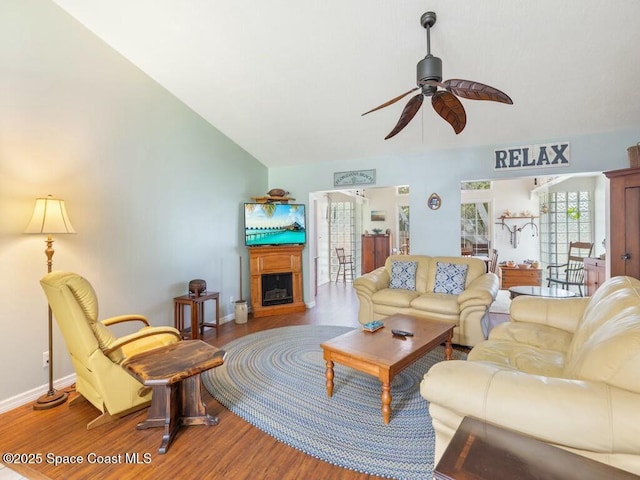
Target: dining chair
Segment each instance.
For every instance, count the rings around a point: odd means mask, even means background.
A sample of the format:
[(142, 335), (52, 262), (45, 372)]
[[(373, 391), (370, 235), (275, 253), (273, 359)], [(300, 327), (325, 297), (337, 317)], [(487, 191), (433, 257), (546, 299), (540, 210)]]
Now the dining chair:
[(342, 270), (343, 276), (343, 282), (346, 283), (346, 278), (347, 268), (348, 266), (350, 273), (352, 282), (354, 278), (354, 265), (352, 255), (346, 255), (344, 249), (345, 248), (335, 248), (336, 253), (339, 263), (338, 270), (336, 276), (336, 283), (340, 275), (340, 271)]
[(569, 246), (568, 259), (566, 263), (548, 265), (547, 288), (553, 284), (560, 285), (560, 288), (567, 289), (571, 286), (575, 286), (579, 289), (580, 296), (583, 296), (582, 287), (584, 284), (584, 258), (588, 257), (592, 254), (593, 248), (593, 243), (583, 242), (571, 242)]

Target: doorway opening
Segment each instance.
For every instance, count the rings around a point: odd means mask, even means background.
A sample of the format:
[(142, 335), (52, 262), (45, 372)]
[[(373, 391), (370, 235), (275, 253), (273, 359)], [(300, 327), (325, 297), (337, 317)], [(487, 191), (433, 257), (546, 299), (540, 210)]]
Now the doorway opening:
[[(542, 272), (542, 285), (546, 287), (547, 265), (565, 263), (570, 242), (586, 242), (594, 244), (593, 256), (597, 257), (604, 254), (604, 241), (606, 229), (606, 178), (599, 171), (575, 174), (548, 176), (534, 176), (486, 181), (491, 187), (470, 192), (463, 186), (483, 181), (461, 182), (461, 250), (465, 253), (464, 247), (471, 243), (475, 247), (466, 250), (466, 254), (477, 255), (478, 251), (475, 246), (483, 236), (482, 227), (486, 232), (487, 243), (498, 251), (500, 262), (511, 260), (517, 264), (539, 260)], [(464, 209), (475, 210), (466, 217)], [(465, 243), (469, 236), (473, 240)], [(481, 230), (474, 227), (481, 224)]]
[(313, 211), (314, 218), (309, 219), (314, 226), (315, 234), (309, 245), (313, 250), (310, 254), (315, 270), (315, 288), (336, 278), (339, 265), (339, 260), (335, 252), (335, 248), (344, 248), (345, 254), (352, 256), (356, 277), (362, 274), (362, 238), (364, 234), (371, 235), (377, 234), (388, 235), (392, 239), (387, 256), (392, 253), (409, 253), (410, 243), (409, 186), (394, 186), (390, 187), (374, 187), (363, 189), (313, 192), (309, 197), (314, 206)]

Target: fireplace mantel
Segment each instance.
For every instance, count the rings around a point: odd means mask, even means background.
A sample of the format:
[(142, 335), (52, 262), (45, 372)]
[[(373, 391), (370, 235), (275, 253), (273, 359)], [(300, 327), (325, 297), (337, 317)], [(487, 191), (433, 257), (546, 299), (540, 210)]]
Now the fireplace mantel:
[[(250, 286), (251, 292), (251, 305), (254, 318), (266, 316), (304, 311), (306, 307), (303, 300), (302, 279), (302, 245), (291, 245), (289, 246), (271, 246), (249, 247)], [(262, 301), (263, 296), (262, 287), (262, 274), (292, 273), (293, 303), (263, 306)]]

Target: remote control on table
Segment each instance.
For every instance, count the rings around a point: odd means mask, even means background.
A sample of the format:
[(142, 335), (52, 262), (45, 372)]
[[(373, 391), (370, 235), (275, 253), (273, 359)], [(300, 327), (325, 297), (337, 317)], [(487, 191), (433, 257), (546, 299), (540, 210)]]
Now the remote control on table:
[(392, 332), (393, 335), (405, 337), (412, 337), (414, 333), (401, 330), (393, 329)]

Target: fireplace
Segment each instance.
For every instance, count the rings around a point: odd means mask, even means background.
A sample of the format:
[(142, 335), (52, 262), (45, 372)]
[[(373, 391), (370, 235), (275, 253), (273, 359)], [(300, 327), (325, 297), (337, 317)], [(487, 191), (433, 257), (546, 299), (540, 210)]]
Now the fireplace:
[(291, 245), (289, 246), (272, 246), (250, 247), (249, 252), (250, 285), (251, 293), (251, 310), (254, 318), (272, 315), (285, 314), (304, 311), (306, 306), (303, 300), (302, 279), (302, 245)]
[(261, 276), (262, 288), (262, 305), (265, 306), (279, 305), (293, 303), (292, 280), (292, 273), (280, 273), (276, 274), (264, 274)]

